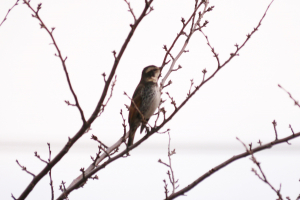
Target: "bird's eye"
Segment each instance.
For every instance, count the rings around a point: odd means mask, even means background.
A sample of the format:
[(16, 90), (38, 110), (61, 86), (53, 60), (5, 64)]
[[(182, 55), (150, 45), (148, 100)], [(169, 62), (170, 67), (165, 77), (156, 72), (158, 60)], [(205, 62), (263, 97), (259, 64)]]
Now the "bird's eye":
[(147, 73), (149, 74), (146, 74), (150, 77), (153, 77), (154, 75), (154, 70), (151, 71)]

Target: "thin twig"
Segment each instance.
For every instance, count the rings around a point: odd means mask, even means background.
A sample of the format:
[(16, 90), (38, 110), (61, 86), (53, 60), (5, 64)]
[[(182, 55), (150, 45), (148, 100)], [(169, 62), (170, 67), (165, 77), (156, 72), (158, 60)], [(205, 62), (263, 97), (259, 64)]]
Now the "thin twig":
[(30, 4), (30, 1), (23, 0), (24, 4), (25, 4), (31, 9), (34, 14), (31, 16), (37, 19), (40, 23), (40, 27), (45, 29), (51, 38), (52, 42), (52, 43), (55, 47), (57, 51), (57, 55), (55, 52), (55, 56), (59, 57), (59, 59), (60, 59), (66, 76), (69, 88), (73, 96), (76, 103), (75, 104), (78, 109), (80, 113), (83, 124), (86, 124), (86, 120), (82, 109), (80, 105), (76, 94), (72, 86), (69, 75), (67, 69), (66, 65), (66, 61), (67, 57), (63, 58), (62, 54), (55, 39), (54, 38), (53, 34), (54, 28), (50, 31), (41, 18), (40, 19), (39, 12), (41, 9), (42, 3), (38, 4), (37, 10), (34, 10)]
[(124, 96), (125, 94), (131, 101), (131, 102), (136, 110), (137, 110), (140, 115), (142, 119), (142, 123), (147, 123), (147, 121), (146, 121), (144, 116), (137, 106), (135, 102), (134, 103), (133, 99), (128, 96), (126, 92), (124, 92)]
[(295, 100), (292, 96), (291, 93), (286, 90), (280, 85), (278, 83), (278, 87), (279, 87), (285, 91), (294, 102), (294, 104), (300, 108), (300, 106), (299, 101)]
[[(169, 169), (167, 173), (171, 184), (172, 184), (172, 195), (179, 186), (178, 184), (177, 186), (178, 180), (175, 181), (175, 179), (174, 172), (172, 167), (171, 156), (175, 154), (176, 154), (175, 149), (171, 151), (170, 149), (170, 145), (171, 141), (170, 133), (168, 132), (169, 139), (168, 146), (168, 152), (169, 164), (168, 164), (164, 162), (160, 159), (159, 158), (158, 162), (168, 167)], [(165, 184), (165, 188), (166, 190), (166, 185), (167, 185), (164, 179)], [(167, 199), (167, 194), (166, 197)]]
[(236, 139), (238, 140), (242, 143), (246, 150), (251, 156), (250, 160), (253, 161), (254, 164), (258, 167), (261, 174), (261, 175), (253, 168), (252, 167), (252, 172), (254, 172), (254, 173), (257, 177), (268, 185), (269, 185), (272, 190), (276, 193), (280, 200), (283, 200), (282, 196), (280, 192), (281, 188), (281, 184), (280, 187), (280, 189), (278, 190), (275, 189), (267, 179), (267, 178), (261, 167), (260, 162), (258, 162), (256, 158), (254, 156), (250, 148), (249, 150), (246, 145), (238, 138)]
[(26, 167), (21, 165), (18, 160), (16, 160), (17, 164), (22, 168), (22, 170), (33, 176), (34, 179), (36, 176), (36, 175), (28, 171)]
[[(115, 80), (112, 82), (110, 95), (107, 100), (105, 104), (103, 104), (98, 115), (98, 117), (100, 117), (102, 113), (103, 113), (105, 108), (112, 97), (113, 93), (114, 87), (116, 84), (117, 79), (117, 75), (115, 75)], [(106, 83), (105, 77), (104, 75), (104, 79)]]
[(274, 128), (275, 134), (275, 140), (279, 139), (278, 138), (277, 129), (276, 128), (277, 124), (275, 120), (272, 122)]
[(47, 164), (48, 164), (48, 162), (44, 160), (40, 157), (36, 151), (34, 153), (37, 158), (41, 161)]
[(9, 9), (3, 20), (0, 24), (0, 28), (1, 26), (7, 19), (7, 17), (10, 12), (14, 7), (18, 5), (19, 0), (17, 0), (15, 4)]
[(132, 15), (134, 19), (134, 23), (136, 20), (136, 18), (132, 8), (131, 7), (130, 2), (129, 2), (126, 0), (124, 0), (128, 6), (129, 10), (128, 10)]
[[(54, 200), (54, 189), (53, 186), (54, 188), (53, 183), (52, 174), (52, 170), (50, 170), (49, 173), (50, 182), (51, 192), (51, 200)], [(51, 162), (51, 152), (50, 143), (47, 143), (48, 147), (49, 153), (48, 163)]]
[(206, 38), (207, 44), (210, 48), (212, 52), (213, 53), (215, 58), (216, 58), (218, 66), (219, 69), (220, 67), (220, 62), (219, 58), (218, 53), (216, 53), (214, 49), (211, 45), (210, 43), (207, 35), (205, 35), (205, 34), (200, 28), (200, 31), (204, 36)]

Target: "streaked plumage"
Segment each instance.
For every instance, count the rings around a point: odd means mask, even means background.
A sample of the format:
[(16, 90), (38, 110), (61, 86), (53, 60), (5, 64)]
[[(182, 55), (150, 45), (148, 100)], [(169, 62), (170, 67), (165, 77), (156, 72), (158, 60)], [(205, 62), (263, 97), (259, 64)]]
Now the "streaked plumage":
[[(138, 108), (143, 115), (146, 121), (152, 116), (159, 105), (160, 101), (160, 93), (159, 88), (157, 83), (160, 72), (160, 68), (153, 65), (143, 68), (141, 79), (133, 95), (132, 99), (135, 103)], [(133, 144), (135, 133), (137, 129), (141, 124), (142, 122), (142, 118), (139, 112), (136, 108), (132, 102), (129, 108), (129, 115), (128, 119), (130, 128), (128, 143), (127, 145), (130, 146)], [(142, 132), (145, 127), (142, 123), (141, 132)]]

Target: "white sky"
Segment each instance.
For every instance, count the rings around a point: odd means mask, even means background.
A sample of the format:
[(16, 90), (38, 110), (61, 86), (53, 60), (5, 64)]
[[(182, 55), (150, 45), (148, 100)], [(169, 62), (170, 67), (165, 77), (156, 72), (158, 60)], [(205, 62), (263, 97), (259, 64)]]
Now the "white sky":
[[(288, 127), (290, 123), (295, 132), (299, 132), (300, 111), (284, 91), (276, 86), (280, 84), (291, 93), (296, 99), (300, 100), (300, 44), (299, 1), (285, 0), (275, 0), (258, 31), (240, 52), (240, 56), (235, 58), (198, 92), (165, 128), (171, 128), (172, 145), (177, 151), (174, 160), (180, 182), (180, 186), (184, 186), (219, 163), (243, 151), (243, 147), (234, 138), (238, 137), (246, 143), (256, 143), (259, 139), (266, 143), (275, 138), (272, 122), (276, 118), (279, 137), (285, 137), (291, 133)], [(74, 101), (69, 89), (60, 61), (54, 56), (55, 50), (47, 33), (39, 28), (38, 21), (31, 17), (31, 11), (21, 3), (9, 14), (7, 21), (0, 27), (0, 90), (1, 95), (0, 114), (0, 147), (1, 165), (19, 175), (14, 178), (8, 177), (12, 183), (0, 182), (6, 189), (6, 198), (11, 192), (18, 196), (31, 179), (15, 165), (15, 158), (30, 169), (36, 169), (35, 174), (43, 167), (32, 155), (36, 150), (47, 158), (47, 142), (52, 143), (54, 156), (60, 150), (67, 139), (75, 134), (81, 125), (81, 120), (78, 110), (65, 104), (64, 100)], [(43, 2), (40, 14), (47, 27), (55, 27), (54, 36), (64, 56), (68, 56), (67, 65), (72, 84), (87, 119), (99, 100), (104, 83), (101, 73), (108, 74), (113, 63), (112, 50), (119, 51), (130, 29), (129, 25), (133, 20), (128, 10), (126, 3), (121, 0), (101, 1), (64, 1), (53, 0)], [(181, 27), (180, 17), (188, 18), (194, 5), (194, 1), (165, 0), (153, 2), (154, 11), (142, 21), (130, 43), (117, 69), (117, 81), (113, 96), (104, 113), (92, 126), (92, 131), (82, 137), (65, 158), (66, 160), (54, 168), (58, 171), (55, 178), (56, 196), (59, 181), (63, 180), (69, 183), (77, 176), (80, 168), (89, 166), (89, 155), (94, 155), (97, 145), (89, 139), (92, 133), (108, 145), (117, 140), (123, 133), (122, 120), (119, 113), (122, 108), (127, 119), (124, 104), (129, 104), (128, 98), (122, 94), (125, 90), (131, 96), (139, 81), (142, 69), (149, 64), (160, 65), (164, 55), (163, 44), (169, 46)], [(111, 168), (99, 173), (105, 177), (111, 171), (110, 178), (103, 178), (105, 185), (99, 181), (89, 182), (86, 188), (75, 191), (71, 199), (76, 199), (93, 192), (93, 188), (101, 188), (100, 193), (107, 194), (104, 199), (121, 199), (117, 194), (106, 189), (115, 187), (117, 191), (122, 191), (122, 199), (144, 199), (145, 192), (132, 194), (133, 190), (141, 191), (140, 184), (152, 188), (150, 199), (163, 199), (163, 185), (161, 180), (166, 178), (164, 167), (155, 162), (167, 154), (167, 135), (156, 135), (152, 137), (138, 149), (134, 150), (131, 157), (114, 163)], [(257, 24), (270, 1), (265, 0), (242, 1), (238, 0), (211, 0), (209, 4), (215, 6), (214, 11), (206, 14), (204, 19), (210, 22), (204, 30), (223, 63), (235, 49), (234, 43), (241, 44)], [(177, 64), (183, 65), (183, 69), (171, 75), (172, 85), (166, 89), (175, 99), (177, 104), (183, 101), (188, 91), (191, 78), (198, 84), (201, 80), (204, 67), (211, 74), (217, 66), (203, 35), (196, 32), (187, 48), (190, 52), (183, 55)], [(268, 166), (266, 170), (277, 188), (282, 182), (284, 194), (295, 199), (299, 192), (300, 143), (299, 139), (291, 142), (292, 146), (283, 145), (267, 151), (271, 154), (263, 153), (260, 161)], [(227, 166), (228, 170), (234, 173), (238, 173), (236, 169), (242, 169), (244, 176), (231, 174), (231, 179), (241, 178), (216, 188), (214, 191), (229, 191), (247, 184), (250, 180), (262, 187), (261, 191), (248, 191), (247, 187), (241, 188), (240, 196), (233, 192), (219, 196), (209, 191), (209, 183), (197, 187), (186, 197), (178, 198), (195, 199), (201, 198), (210, 199), (246, 199), (243, 194), (249, 192), (249, 199), (254, 199), (263, 193), (266, 199), (275, 199), (274, 194), (249, 171), (253, 164), (247, 159), (242, 159), (235, 167)], [(152, 175), (142, 180), (136, 178), (128, 183), (129, 175), (117, 168), (122, 163), (136, 173), (149, 173), (159, 176), (155, 181)], [(8, 10), (15, 2), (1, 0), (0, 5), (0, 21)], [(131, 0), (131, 4), (137, 17), (142, 10), (144, 1)], [(217, 172), (213, 184), (225, 179), (226, 172)], [(166, 108), (169, 115), (173, 108), (168, 100)], [(48, 193), (48, 180), (43, 179), (44, 186)], [(175, 49), (180, 48), (184, 40), (180, 40)], [(40, 193), (35, 193), (29, 199), (36, 199)], [(147, 185), (148, 181), (160, 189)], [(114, 187), (111, 179), (118, 180)], [(20, 182), (20, 186), (14, 186), (16, 181)], [(41, 2), (33, 0), (32, 5)], [(99, 199), (91, 195), (90, 199)]]

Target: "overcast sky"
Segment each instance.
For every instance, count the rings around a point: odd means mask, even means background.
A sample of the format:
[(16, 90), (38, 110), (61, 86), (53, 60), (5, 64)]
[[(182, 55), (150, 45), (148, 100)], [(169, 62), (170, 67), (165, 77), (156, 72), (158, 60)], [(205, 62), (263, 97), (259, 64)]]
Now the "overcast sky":
[[(300, 101), (300, 24), (299, 1), (291, 0), (275, 0), (268, 12), (260, 28), (236, 57), (197, 93), (164, 129), (171, 128), (172, 145), (177, 151), (174, 160), (181, 186), (186, 185), (211, 168), (236, 154), (243, 152), (243, 146), (234, 138), (238, 137), (246, 143), (256, 143), (260, 139), (264, 143), (272, 141), (275, 137), (272, 121), (277, 120), (277, 130), (280, 138), (290, 135), (289, 123), (297, 133), (300, 129), (300, 111), (286, 93), (276, 85), (280, 84)], [(9, 198), (11, 192), (18, 196), (31, 179), (14, 163), (17, 158), (36, 173), (44, 167), (32, 154), (36, 150), (47, 158), (47, 141), (53, 145), (53, 156), (61, 149), (69, 137), (75, 135), (81, 125), (80, 114), (76, 108), (65, 104), (65, 100), (74, 103), (59, 59), (53, 55), (56, 51), (46, 31), (40, 28), (38, 21), (31, 17), (31, 11), (22, 3), (13, 9), (0, 29), (0, 92), (1, 96), (0, 113), (0, 129), (1, 165), (19, 174), (14, 178), (2, 175), (11, 181), (10, 185), (0, 180), (1, 186), (7, 190), (5, 197)], [(122, 0), (98, 1), (64, 1), (42, 1), (42, 9), (39, 13), (47, 27), (55, 27), (54, 36), (63, 55), (68, 57), (66, 63), (72, 84), (87, 119), (95, 108), (104, 85), (102, 73), (109, 74), (114, 61), (112, 50), (119, 51), (130, 29), (129, 25), (133, 20), (126, 3)], [(112, 144), (123, 135), (122, 119), (119, 113), (122, 108), (126, 118), (128, 114), (124, 105), (130, 103), (124, 92), (131, 96), (140, 80), (141, 72), (144, 67), (152, 64), (160, 66), (164, 56), (163, 45), (170, 46), (182, 26), (181, 17), (188, 19), (195, 1), (163, 0), (153, 2), (154, 10), (140, 24), (120, 62), (117, 71), (117, 81), (112, 98), (103, 114), (92, 126), (92, 130), (80, 139), (66, 157), (64, 163), (56, 166), (57, 172), (55, 182), (56, 196), (59, 182), (63, 180), (69, 183), (77, 176), (80, 167), (87, 167), (90, 163), (90, 155), (94, 155), (97, 149), (95, 143), (89, 139), (92, 133), (108, 145)], [(107, 179), (87, 183), (93, 185), (75, 192), (71, 199), (82, 199), (84, 195), (91, 194), (88, 199), (99, 199), (96, 194), (92, 195), (95, 188), (107, 199), (121, 199), (117, 194), (104, 188), (114, 188), (118, 191), (122, 191), (122, 199), (145, 199), (140, 184), (151, 189), (149, 199), (163, 199), (163, 188), (162, 179), (167, 178), (165, 174), (166, 169), (157, 163), (158, 158), (166, 156), (168, 135), (155, 134), (138, 149), (134, 150), (131, 157), (115, 163), (115, 171), (111, 170), (101, 172)], [(213, 12), (207, 13), (203, 19), (210, 22), (203, 30), (223, 63), (235, 49), (234, 44), (241, 44), (258, 23), (270, 1), (266, 0), (243, 1), (239, 0), (211, 0), (209, 4), (215, 6)], [(170, 75), (173, 84), (166, 89), (174, 98), (178, 106), (184, 99), (189, 89), (191, 78), (198, 85), (202, 79), (202, 70), (206, 69), (210, 75), (217, 67), (217, 63), (210, 50), (201, 32), (194, 34), (187, 48), (189, 52), (183, 55), (178, 62), (184, 68)], [(286, 196), (290, 195), (294, 200), (299, 193), (300, 139), (292, 141), (292, 147), (285, 144), (270, 150), (260, 161), (266, 165), (277, 188), (281, 182)], [(249, 171), (253, 165), (247, 158), (226, 172), (234, 173), (243, 168), (245, 176), (235, 181), (218, 183), (224, 184), (224, 191), (235, 190), (245, 184), (238, 196), (231, 192), (222, 197), (220, 187), (214, 188), (221, 193), (208, 192), (211, 185), (196, 186), (189, 199), (247, 199), (242, 195), (249, 192), (249, 199), (260, 197), (261, 192), (247, 191), (249, 179), (260, 185), (267, 199), (275, 199), (275, 195)], [(116, 166), (122, 163), (135, 173), (148, 174), (147, 178), (128, 181), (131, 177)], [(0, 20), (2, 20), (14, 1), (1, 1), (0, 6)], [(131, 5), (137, 17), (142, 12), (144, 1), (132, 0)], [(225, 179), (226, 173), (214, 175), (213, 184)], [(165, 104), (168, 115), (174, 110), (169, 100)], [(175, 48), (174, 55), (184, 42), (182, 38)], [(49, 192), (48, 180), (43, 179), (45, 190)], [(30, 199), (36, 199), (41, 193), (35, 193)], [(31, 4), (36, 8), (38, 1), (33, 0)], [(111, 179), (118, 180), (114, 187)], [(281, 169), (291, 172), (285, 174)], [(15, 182), (20, 182), (16, 189)], [(136, 140), (142, 136), (138, 134)]]

